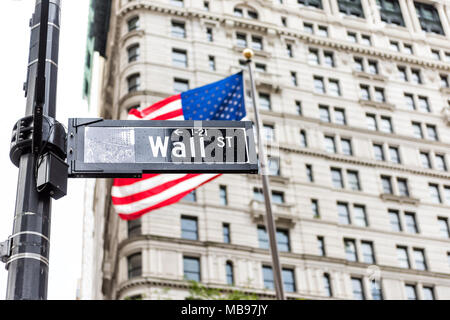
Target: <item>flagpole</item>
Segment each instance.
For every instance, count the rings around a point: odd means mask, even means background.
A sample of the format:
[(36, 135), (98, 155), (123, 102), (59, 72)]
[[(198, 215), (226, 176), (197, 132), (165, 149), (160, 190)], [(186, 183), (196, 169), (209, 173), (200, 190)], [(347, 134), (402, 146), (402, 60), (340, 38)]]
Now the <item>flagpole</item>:
[(255, 117), (255, 121), (258, 144), (258, 150), (260, 167), (261, 171), (260, 172), (262, 180), (264, 198), (265, 200), (266, 215), (265, 216), (266, 228), (268, 232), (270, 248), (272, 260), (276, 296), (278, 300), (285, 300), (283, 285), (281, 265), (279, 259), (279, 255), (277, 245), (275, 224), (272, 212), (271, 193), (268, 176), (267, 163), (267, 159), (261, 132), (262, 123), (259, 114), (256, 98), (256, 88), (253, 75), (253, 64), (252, 59), (254, 55), (253, 51), (250, 49), (246, 49), (242, 52), (247, 61), (248, 69), (250, 80), (253, 106)]

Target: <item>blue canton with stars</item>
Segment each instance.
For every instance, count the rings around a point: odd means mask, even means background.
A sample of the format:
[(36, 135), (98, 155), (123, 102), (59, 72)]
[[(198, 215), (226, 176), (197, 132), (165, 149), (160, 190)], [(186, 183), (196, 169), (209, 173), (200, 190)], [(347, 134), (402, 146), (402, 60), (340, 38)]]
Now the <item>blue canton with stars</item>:
[(186, 91), (181, 93), (182, 107), (185, 120), (232, 120), (236, 121), (240, 120), (246, 116), (244, 91), (243, 88), (243, 73), (240, 72), (224, 79), (201, 87)]

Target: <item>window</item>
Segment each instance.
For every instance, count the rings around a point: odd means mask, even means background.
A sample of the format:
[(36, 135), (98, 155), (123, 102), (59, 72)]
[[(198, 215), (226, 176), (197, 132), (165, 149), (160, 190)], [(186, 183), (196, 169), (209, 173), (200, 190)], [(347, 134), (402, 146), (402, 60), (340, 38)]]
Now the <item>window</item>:
[(347, 32), (347, 37), (348, 41), (352, 42), (353, 43), (357, 43), (357, 34), (353, 32)]
[(184, 201), (192, 202), (196, 202), (196, 190), (194, 190), (189, 193), (183, 198), (181, 199)]
[(438, 218), (438, 222), (440, 231), (440, 235), (445, 238), (450, 238), (450, 230), (447, 218), (439, 217)]
[(285, 17), (281, 17), (281, 22), (284, 27), (287, 27), (287, 18)]
[(265, 93), (260, 93), (258, 94), (259, 98), (259, 105), (260, 109), (265, 110), (271, 110), (271, 106), (270, 95)]
[(362, 18), (364, 18), (364, 12), (360, 0), (338, 0), (339, 11), (347, 15), (350, 15)]
[(139, 48), (139, 44), (135, 44), (128, 47), (127, 51), (128, 55), (128, 61), (129, 63), (137, 61), (139, 58), (140, 51)]
[[(276, 231), (276, 235), (278, 250), (281, 252), (289, 252), (290, 250), (289, 238), (289, 234), (288, 230), (282, 229), (277, 229)], [(264, 249), (269, 249), (269, 240), (268, 235), (264, 226), (258, 226), (258, 234), (259, 248)]]
[(264, 137), (266, 142), (271, 142), (275, 140), (275, 134), (274, 127), (273, 125), (263, 124), (263, 139)]
[(269, 157), (268, 159), (268, 163), (269, 175), (276, 176), (280, 176), (280, 167), (279, 158)]
[(198, 240), (198, 226), (197, 219), (196, 217), (192, 217), (182, 216), (181, 219), (181, 236), (183, 239)]
[(431, 55), (434, 60), (440, 60), (440, 52), (437, 50), (435, 50), (431, 49)]
[(411, 72), (411, 81), (416, 84), (421, 84), (422, 82), (421, 76), (420, 74), (420, 70), (412, 69)]
[(371, 46), (372, 42), (371, 44), (371, 39), (370, 35), (361, 35), (361, 44), (369, 46)]
[(297, 78), (297, 73), (292, 71), (290, 72), (291, 78), (291, 83), (293, 86), (297, 86), (298, 85)]
[(344, 109), (336, 108), (334, 110), (334, 120), (336, 124), (345, 125), (346, 125), (346, 120), (345, 111)]
[(400, 267), (403, 268), (409, 269), (410, 267), (409, 257), (408, 252), (406, 247), (398, 246), (397, 247), (397, 254), (398, 262)]
[(401, 227), (399, 212), (395, 210), (390, 210), (388, 211), (390, 223), (392, 231), (394, 231), (398, 232), (402, 231), (402, 225)]
[(423, 299), (426, 300), (435, 300), (434, 292), (434, 288), (432, 287), (428, 287), (424, 286), (423, 289)]
[(319, 106), (319, 112), (320, 120), (324, 122), (331, 122), (330, 113), (328, 106)]
[(336, 96), (340, 96), (341, 94), (339, 83), (339, 80), (329, 79), (328, 84), (330, 94)]
[(419, 110), (420, 110), (424, 112), (429, 112), (431, 111), (430, 108), (428, 101), (429, 100), (425, 97), (423, 97), (419, 96), (418, 99)]
[(201, 278), (200, 265), (200, 260), (199, 258), (191, 257), (185, 257), (187, 256), (183, 257), (183, 262), (184, 276), (185, 280), (194, 281), (200, 282)]
[(314, 30), (313, 32), (313, 25), (309, 23), (304, 23), (303, 26), (304, 31), (309, 34), (313, 34)]
[(227, 188), (226, 186), (222, 185), (219, 188), (219, 190), (220, 204), (225, 206), (228, 205)]
[(298, 115), (302, 115), (302, 106), (301, 101), (295, 101), (296, 111)]
[(369, 87), (365, 85), (360, 85), (360, 96), (362, 100), (371, 100), (370, 91), (369, 92)]
[(210, 9), (209, 5), (209, 1), (204, 1), (203, 4), (203, 8), (205, 11), (209, 11)]
[(352, 149), (351, 140), (349, 139), (341, 139), (341, 150), (344, 155), (352, 155)]
[(418, 270), (427, 270), (427, 265), (426, 263), (424, 249), (420, 249), (414, 248), (413, 251), (414, 256), (415, 268)]
[(276, 191), (272, 191), (272, 196), (271, 198), (273, 203), (278, 204), (283, 204), (284, 202), (284, 193), (282, 192)]
[(327, 152), (332, 153), (336, 153), (336, 149), (335, 140), (333, 136), (325, 136), (325, 147)]
[(344, 244), (345, 248), (346, 258), (348, 261), (354, 261), (352, 262), (358, 261), (357, 256), (355, 241), (350, 239), (344, 239)]
[(393, 194), (393, 190), (392, 186), (391, 177), (389, 176), (381, 176), (381, 179), (383, 191), (384, 194)]
[(208, 27), (206, 30), (206, 38), (208, 42), (213, 42), (214, 38), (213, 37), (213, 29)]
[(128, 31), (129, 32), (130, 32), (139, 28), (139, 18), (140, 17), (136, 16), (131, 18), (127, 21)]
[(288, 57), (292, 58), (294, 56), (293, 53), (292, 45), (291, 44), (287, 44), (286, 47), (286, 49)]
[(292, 269), (284, 269), (283, 267), (282, 272), (283, 286), (285, 291), (288, 292), (295, 292), (296, 290), (295, 280), (294, 275), (294, 270)]
[(398, 147), (396, 147), (390, 146), (389, 149), (390, 161), (397, 164), (400, 164), (401, 162), (399, 151)]
[(339, 223), (344, 224), (351, 224), (350, 216), (349, 211), (348, 204), (346, 203), (337, 202), (338, 213)]
[(423, 139), (424, 138), (422, 128), (420, 123), (416, 122), (412, 122), (413, 132), (414, 137), (419, 139)]
[(185, 50), (173, 49), (172, 52), (172, 65), (178, 67), (186, 68), (187, 66), (187, 53)]
[(189, 84), (188, 80), (175, 78), (174, 81), (174, 92), (176, 93), (180, 93), (189, 90)]
[(449, 83), (447, 75), (442, 75), (441, 73), (440, 78), (440, 82), (441, 88), (449, 88)]
[(136, 277), (140, 277), (142, 274), (142, 257), (140, 252), (131, 255), (127, 257), (128, 275), (128, 279), (131, 279)]
[(357, 171), (352, 171), (348, 170), (347, 172), (347, 176), (348, 184), (351, 190), (355, 190), (356, 191), (361, 190), (358, 173)]
[(374, 95), (375, 101), (380, 102), (382, 103), (386, 101), (385, 98), (384, 89), (382, 88), (375, 88), (374, 91), (375, 94)]
[(415, 110), (416, 108), (414, 98), (412, 94), (409, 94), (405, 93), (404, 96), (406, 105), (408, 110)]
[(379, 73), (378, 69), (378, 65), (377, 61), (369, 60), (368, 63), (368, 72), (372, 74), (377, 74)]
[(138, 219), (130, 220), (127, 221), (127, 225), (128, 237), (131, 237), (141, 235), (141, 220), (139, 217)]
[(324, 52), (324, 64), (329, 67), (335, 67), (334, 56), (335, 55), (331, 52)]
[(404, 26), (404, 22), (400, 6), (398, 2), (398, 0), (377, 0), (377, 4), (379, 9), (381, 20), (387, 23), (402, 26)]
[(223, 223), (222, 227), (223, 231), (223, 239), (224, 243), (231, 243), (230, 230), (230, 224), (226, 223)]
[(246, 34), (238, 33), (236, 35), (236, 44), (238, 47), (245, 48), (247, 47), (247, 38)]
[(319, 255), (322, 256), (326, 256), (325, 243), (324, 237), (320, 236), (317, 237), (318, 247)]
[(436, 129), (437, 128), (433, 125), (431, 125), (427, 124), (426, 126), (427, 132), (427, 136), (429, 140), (438, 141), (438, 137)]
[(418, 229), (416, 221), (415, 214), (413, 213), (404, 213), (406, 231), (410, 233), (418, 233)]
[(431, 163), (429, 155), (427, 152), (420, 152), (420, 157), (422, 165), (422, 167), (429, 169), (431, 168)]
[(129, 93), (134, 92), (140, 90), (140, 75), (138, 74), (132, 74), (134, 75), (130, 75), (127, 79), (128, 91)]
[(376, 160), (380, 161), (384, 161), (385, 159), (383, 148), (383, 145), (377, 144), (373, 144), (373, 148), (375, 159)]
[(403, 45), (404, 53), (409, 54), (414, 54), (414, 53), (412, 45), (408, 44), (405, 44)]
[(213, 56), (208, 56), (208, 60), (209, 68), (211, 71), (215, 71), (216, 69), (215, 57)]
[(183, 7), (184, 5), (184, 4), (183, 0), (170, 0), (170, 3), (175, 6), (179, 7)]
[(369, 264), (375, 264), (375, 258), (374, 253), (373, 246), (372, 242), (362, 241), (361, 243), (361, 247), (363, 259), (363, 262)]
[(311, 202), (311, 206), (314, 219), (315, 218), (320, 218), (319, 204), (317, 199), (312, 199)]
[(392, 118), (383, 116), (379, 119), (381, 120), (380, 131), (387, 133), (393, 133), (393, 129), (391, 119)]
[(186, 36), (185, 23), (183, 22), (172, 21), (171, 31), (171, 35), (174, 37), (179, 38), (185, 38)]
[(314, 182), (314, 179), (312, 165), (308, 164), (307, 164), (305, 166), (306, 171), (306, 175), (309, 182)]
[(444, 35), (444, 32), (440, 20), (438, 12), (433, 5), (420, 2), (414, 2), (414, 3), (421, 27), (423, 31)]
[(252, 49), (257, 50), (263, 50), (263, 41), (261, 37), (257, 36), (252, 36), (251, 39), (252, 42), (251, 43)]
[(408, 300), (417, 300), (417, 296), (416, 287), (415, 285), (407, 284), (405, 284), (405, 288), (406, 298)]
[(267, 68), (265, 64), (261, 63), (255, 63), (255, 71), (260, 72), (266, 72), (267, 70)]
[(258, 13), (254, 11), (248, 10), (247, 9), (247, 14), (250, 19), (258, 19)]
[(324, 283), (324, 287), (325, 295), (329, 297), (332, 297), (333, 295), (331, 284), (330, 275), (328, 273), (324, 273), (323, 278)]
[(375, 300), (383, 300), (383, 296), (382, 292), (381, 285), (380, 281), (374, 280), (373, 280), (370, 282), (371, 286), (372, 299)]
[(331, 171), (333, 186), (336, 188), (342, 188), (344, 187), (343, 183), (342, 174), (340, 169), (332, 168)]
[(352, 277), (351, 279), (352, 285), (353, 296), (355, 300), (365, 300), (364, 290), (363, 283), (361, 278), (356, 278)]
[(358, 226), (365, 227), (369, 226), (368, 225), (365, 209), (365, 207), (361, 205), (354, 205), (353, 210), (354, 224)]
[(445, 160), (445, 156), (443, 155), (436, 154), (435, 157), (435, 165), (437, 170), (443, 171), (447, 171), (447, 168)]
[(398, 75), (400, 80), (405, 81), (409, 81), (406, 69), (406, 67), (400, 67), (400, 66), (396, 69), (398, 69)]
[(409, 192), (408, 187), (407, 180), (402, 178), (397, 178), (397, 182), (398, 192), (400, 196), (410, 197), (409, 196)]
[(355, 57), (354, 60), (354, 67), (355, 71), (362, 72), (364, 71), (364, 66), (363, 59), (358, 57)]
[(325, 26), (318, 26), (317, 33), (317, 35), (325, 37), (328, 37), (328, 28)]
[(396, 41), (390, 41), (390, 49), (394, 51), (399, 52), (400, 48), (399, 50), (399, 43)]
[(429, 190), (431, 198), (433, 203), (442, 203), (441, 194), (440, 196), (439, 188), (437, 184), (429, 184)]
[(314, 84), (315, 92), (318, 93), (325, 93), (325, 90), (324, 81), (322, 77), (314, 77)]
[(300, 133), (300, 146), (302, 147), (306, 147), (308, 146), (307, 141), (307, 135), (305, 130), (301, 130)]
[(264, 197), (262, 189), (256, 188), (254, 188), (253, 191), (253, 200), (261, 202), (264, 202)]
[(377, 122), (376, 120), (376, 116), (372, 114), (366, 114), (366, 118), (368, 129), (371, 130), (375, 131), (378, 130)]
[(234, 8), (234, 16), (239, 17), (243, 17), (244, 13), (243, 15), (243, 9), (239, 8)]
[(264, 287), (265, 289), (274, 290), (274, 281), (272, 268), (269, 266), (264, 266), (262, 267), (263, 275), (263, 279)]
[(233, 263), (231, 261), (227, 261), (226, 264), (225, 269), (226, 267), (226, 276), (227, 284), (230, 285), (234, 285), (234, 280)]
[(317, 8), (322, 9), (322, 1), (320, 0), (298, 0), (298, 4), (306, 6), (309, 6)]
[(319, 55), (319, 51), (316, 49), (309, 48), (308, 58), (308, 62), (313, 65), (318, 65), (320, 64)]

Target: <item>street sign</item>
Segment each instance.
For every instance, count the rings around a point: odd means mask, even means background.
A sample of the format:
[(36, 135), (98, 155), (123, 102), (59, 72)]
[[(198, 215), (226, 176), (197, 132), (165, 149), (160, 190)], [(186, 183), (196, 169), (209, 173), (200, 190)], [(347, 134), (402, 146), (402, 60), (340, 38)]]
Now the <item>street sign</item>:
[(136, 178), (145, 173), (258, 173), (258, 168), (252, 124), (250, 121), (159, 121), (84, 119), (69, 119), (67, 151), (69, 168), (69, 177), (80, 178)]

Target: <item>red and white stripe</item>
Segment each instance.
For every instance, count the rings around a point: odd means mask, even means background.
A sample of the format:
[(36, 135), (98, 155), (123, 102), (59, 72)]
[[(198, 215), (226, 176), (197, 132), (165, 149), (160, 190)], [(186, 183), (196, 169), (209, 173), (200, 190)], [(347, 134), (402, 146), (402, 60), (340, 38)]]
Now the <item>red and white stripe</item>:
[[(115, 179), (113, 185), (111, 192), (113, 205), (116, 211), (123, 220), (130, 220), (138, 218), (144, 214), (156, 209), (172, 204), (178, 201), (195, 189), (208, 182), (220, 176), (220, 174), (144, 174), (141, 179), (125, 178), (119, 179)], [(181, 95), (176, 95), (165, 99), (144, 109), (132, 109), (129, 114), (128, 120), (184, 120), (181, 101)]]

